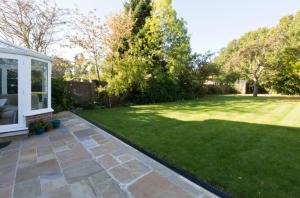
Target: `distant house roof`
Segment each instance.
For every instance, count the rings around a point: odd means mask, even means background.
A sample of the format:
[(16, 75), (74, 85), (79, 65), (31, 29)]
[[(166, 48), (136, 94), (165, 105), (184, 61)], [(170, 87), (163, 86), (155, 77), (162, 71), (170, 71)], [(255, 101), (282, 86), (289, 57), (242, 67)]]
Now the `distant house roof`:
[(25, 48), (17, 46), (8, 42), (2, 41), (0, 39), (0, 53), (4, 53), (20, 55), (33, 57), (45, 60), (52, 61), (52, 58), (44, 54), (36, 52), (32, 50)]

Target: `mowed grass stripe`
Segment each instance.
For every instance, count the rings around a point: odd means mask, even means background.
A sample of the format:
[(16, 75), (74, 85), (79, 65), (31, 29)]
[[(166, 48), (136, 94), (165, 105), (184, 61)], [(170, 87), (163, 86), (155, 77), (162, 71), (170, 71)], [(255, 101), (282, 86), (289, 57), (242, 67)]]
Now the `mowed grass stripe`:
[(236, 197), (297, 197), (300, 193), (300, 128), (299, 123), (300, 107), (300, 99), (261, 97), (256, 98), (240, 96), (209, 96), (199, 100), (168, 103), (107, 109), (83, 110), (78, 113), (105, 126), (125, 138), (168, 161), (204, 179), (208, 182)]

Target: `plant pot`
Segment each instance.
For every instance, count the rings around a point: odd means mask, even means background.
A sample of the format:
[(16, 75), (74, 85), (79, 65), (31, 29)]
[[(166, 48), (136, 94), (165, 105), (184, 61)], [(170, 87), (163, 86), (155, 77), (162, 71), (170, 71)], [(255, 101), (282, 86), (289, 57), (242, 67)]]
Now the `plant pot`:
[(45, 129), (43, 128), (38, 128), (40, 129), (35, 129), (35, 131), (36, 135), (40, 135), (44, 133)]
[(61, 123), (61, 121), (59, 120), (53, 120), (52, 123), (52, 127), (55, 129), (59, 128)]

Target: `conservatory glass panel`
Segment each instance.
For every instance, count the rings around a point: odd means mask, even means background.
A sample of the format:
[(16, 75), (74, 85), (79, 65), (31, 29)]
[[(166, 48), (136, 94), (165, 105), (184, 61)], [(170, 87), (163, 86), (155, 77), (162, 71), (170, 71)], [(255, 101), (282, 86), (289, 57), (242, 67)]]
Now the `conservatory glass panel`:
[(18, 60), (14, 59), (2, 58), (0, 58), (0, 125), (18, 124)]
[(31, 62), (31, 109), (33, 110), (44, 109), (48, 107), (48, 63), (32, 59)]

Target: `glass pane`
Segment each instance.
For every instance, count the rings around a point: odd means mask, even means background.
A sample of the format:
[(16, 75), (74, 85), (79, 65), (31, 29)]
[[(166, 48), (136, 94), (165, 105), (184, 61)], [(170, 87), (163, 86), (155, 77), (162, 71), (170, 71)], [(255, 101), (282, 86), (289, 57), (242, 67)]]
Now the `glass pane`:
[(18, 60), (14, 59), (12, 59), (0, 58), (0, 125), (17, 124), (18, 122)]
[(40, 61), (36, 60), (32, 60), (31, 63), (31, 92), (32, 90), (31, 99), (31, 108), (32, 110), (43, 109), (48, 107), (48, 64), (45, 62)]

